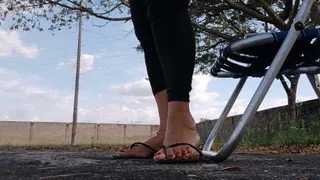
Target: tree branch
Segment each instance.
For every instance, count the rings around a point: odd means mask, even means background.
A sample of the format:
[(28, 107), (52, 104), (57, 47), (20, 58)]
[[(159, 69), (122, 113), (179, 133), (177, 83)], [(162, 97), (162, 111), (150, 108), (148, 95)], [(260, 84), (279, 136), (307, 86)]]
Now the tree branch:
[(284, 29), (286, 28), (286, 26), (284, 22), (272, 9), (265, 1), (266, 0), (258, 0), (256, 1), (260, 2), (262, 7), (267, 13), (274, 21), (275, 25), (276, 23), (278, 27), (279, 25), (279, 28)]
[(280, 81), (284, 88), (288, 96), (292, 93), (292, 92), (284, 78), (283, 75), (280, 75), (279, 77)]
[(130, 7), (130, 6), (129, 2), (124, 0), (120, 0), (122, 3), (123, 4), (128, 7)]
[(198, 50), (201, 52), (207, 52), (211, 49), (213, 49), (217, 47), (219, 45), (226, 42), (225, 40), (221, 40), (208, 47), (206, 47), (202, 49)]
[(241, 11), (247, 14), (252, 17), (257, 19), (261, 21), (268, 22), (273, 24), (275, 22), (269, 17), (267, 17), (264, 15), (249, 8), (242, 4), (238, 3), (233, 0), (226, 0), (227, 4), (228, 4), (232, 7)]
[[(293, 10), (289, 17), (288, 25), (291, 25), (297, 13), (299, 8), (300, 0), (295, 0), (295, 2)], [(287, 27), (288, 28), (291, 26)]]
[(284, 10), (282, 15), (281, 16), (282, 20), (285, 21), (290, 15), (291, 9), (292, 11), (292, 6), (293, 0), (285, 0), (284, 4), (285, 4)]
[(299, 75), (295, 75), (293, 76), (286, 76), (289, 81), (290, 81), (292, 87), (296, 82), (297, 80), (298, 77), (299, 79)]
[(207, 33), (211, 34), (215, 36), (220, 37), (226, 40), (231, 41), (233, 41), (238, 38), (236, 37), (224, 34), (219, 31), (212, 29), (207, 28), (193, 21), (194, 22), (192, 22), (195, 27)]
[(225, 10), (228, 10), (233, 9), (231, 7), (226, 5), (214, 6), (215, 7), (200, 5), (193, 5), (192, 7), (191, 5), (190, 11), (194, 13), (199, 13), (204, 14), (210, 12), (219, 13)]
[[(118, 4), (112, 8), (108, 11), (104, 13), (101, 13), (102, 14), (108, 14), (115, 10), (116, 9), (123, 4), (121, 3)], [(99, 13), (99, 14), (100, 14), (100, 13)]]
[[(59, 6), (73, 10), (79, 10), (83, 12), (85, 12), (95, 17), (106, 20), (111, 21), (127, 21), (131, 19), (131, 15), (130, 17), (116, 18), (109, 17), (101, 15), (98, 14), (87, 8), (80, 5), (76, 5), (79, 7), (75, 7), (69, 6), (65, 4), (61, 3), (57, 1), (49, 0), (45, 0), (48, 2), (52, 4), (59, 5)], [(75, 3), (73, 2), (72, 2), (73, 4)]]

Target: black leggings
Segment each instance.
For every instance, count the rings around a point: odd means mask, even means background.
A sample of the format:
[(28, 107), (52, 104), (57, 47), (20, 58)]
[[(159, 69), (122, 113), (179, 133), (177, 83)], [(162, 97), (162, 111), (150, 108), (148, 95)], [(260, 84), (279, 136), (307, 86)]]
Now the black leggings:
[(131, 0), (130, 6), (132, 19), (137, 38), (140, 42), (145, 54), (145, 60), (149, 79), (152, 89), (154, 95), (163, 90), (167, 90), (168, 101), (178, 101), (189, 102), (189, 94), (192, 88), (191, 85), (195, 62), (195, 38), (188, 10), (189, 0)]

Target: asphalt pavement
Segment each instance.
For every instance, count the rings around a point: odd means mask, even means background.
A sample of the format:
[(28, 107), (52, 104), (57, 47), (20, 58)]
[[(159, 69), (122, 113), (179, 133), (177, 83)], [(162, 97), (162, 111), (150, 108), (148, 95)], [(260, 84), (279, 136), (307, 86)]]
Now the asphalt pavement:
[(153, 179), (156, 180), (171, 180), (206, 179), (210, 180), (217, 179), (221, 180), (234, 179), (251, 179), (256, 180), (260, 179), (277, 180), (291, 180), (295, 179), (304, 180), (320, 180), (320, 155), (273, 154), (235, 153), (226, 161), (218, 163), (206, 160), (194, 163), (178, 164), (155, 164), (152, 159), (137, 160), (137, 159), (112, 159), (113, 151), (101, 152), (71, 151), (35, 151), (19, 150), (17, 151), (0, 151), (0, 180), (59, 179), (78, 179), (86, 179), (135, 180)]

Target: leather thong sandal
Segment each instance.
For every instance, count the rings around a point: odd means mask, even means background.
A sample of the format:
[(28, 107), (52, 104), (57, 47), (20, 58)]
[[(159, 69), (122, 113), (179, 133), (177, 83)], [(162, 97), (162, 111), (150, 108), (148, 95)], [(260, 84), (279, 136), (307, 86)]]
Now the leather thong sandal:
[[(163, 160), (155, 160), (156, 163), (162, 163), (160, 164), (169, 163), (182, 163), (197, 162), (202, 159), (202, 152), (196, 147), (188, 143), (178, 143), (167, 146), (162, 145), (161, 148), (162, 149), (164, 154), (165, 154), (165, 159)], [(183, 146), (181, 145), (185, 145), (189, 146), (195, 150), (198, 155), (197, 155), (198, 157), (190, 159), (183, 159), (183, 157), (181, 157), (174, 159), (168, 159), (167, 154), (167, 149), (169, 148), (173, 148), (179, 146)], [(194, 154), (194, 152), (190, 152), (192, 153), (191, 154)], [(190, 154), (191, 153), (186, 153), (188, 154), (186, 155)], [(159, 150), (158, 152), (160, 152)]]
[[(136, 142), (132, 144), (129, 148), (130, 149), (134, 148), (133, 147), (141, 145), (147, 148), (150, 152), (148, 155), (144, 156), (140, 156), (132, 154), (128, 155), (113, 155), (113, 158), (118, 159), (149, 159), (153, 157), (153, 156), (157, 151), (149, 146), (149, 145), (146, 144), (141, 142)], [(124, 152), (126, 151), (121, 151)]]

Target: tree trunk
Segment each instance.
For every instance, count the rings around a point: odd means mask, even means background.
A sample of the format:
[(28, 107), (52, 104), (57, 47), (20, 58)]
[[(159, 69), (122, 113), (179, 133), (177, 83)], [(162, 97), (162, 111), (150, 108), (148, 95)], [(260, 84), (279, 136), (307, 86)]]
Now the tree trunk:
[(290, 84), (291, 84), (289, 93), (287, 93), (288, 101), (288, 105), (291, 106), (295, 106), (296, 104), (296, 95), (297, 91), (298, 83), (300, 76), (301, 75), (296, 75), (298, 76), (289, 77), (288, 79), (290, 80)]
[(288, 104), (289, 110), (289, 119), (293, 122), (295, 122), (297, 119), (296, 102), (296, 96), (298, 84), (300, 76), (301, 75), (296, 75), (294, 76), (286, 76), (290, 83), (290, 87), (289, 87), (287, 82), (282, 75), (281, 77), (280, 75), (280, 80), (284, 88), (287, 95)]

